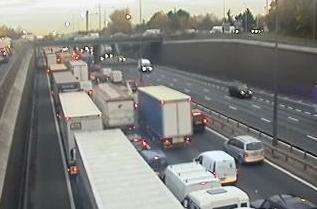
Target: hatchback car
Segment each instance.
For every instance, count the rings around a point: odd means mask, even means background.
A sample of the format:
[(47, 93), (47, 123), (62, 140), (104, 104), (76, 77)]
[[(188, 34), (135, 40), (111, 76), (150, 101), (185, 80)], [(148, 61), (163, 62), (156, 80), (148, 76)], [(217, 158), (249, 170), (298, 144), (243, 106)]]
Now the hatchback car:
[(256, 209), (283, 209), (317, 209), (317, 205), (316, 205), (305, 199), (291, 195), (285, 194), (280, 194), (269, 197), (268, 199), (262, 199), (255, 201), (251, 203), (251, 206)]
[(234, 137), (225, 143), (224, 146), (225, 151), (237, 160), (240, 164), (244, 163), (261, 162), (264, 160), (264, 146), (262, 142), (255, 138), (251, 136), (247, 135), (242, 135), (244, 136), (238, 136)]
[(153, 71), (154, 67), (150, 61), (151, 60), (145, 59), (139, 59), (138, 62), (138, 67), (137, 65), (138, 70), (139, 70), (144, 73), (149, 73)]
[(161, 150), (157, 150), (153, 149), (154, 150), (144, 150), (140, 151), (140, 153), (143, 158), (154, 171), (160, 178), (160, 179), (164, 180), (164, 175), (165, 177), (164, 171), (165, 169), (168, 165), (166, 155)]
[(237, 97), (242, 99), (243, 98), (252, 98), (253, 94), (253, 91), (245, 84), (239, 82), (235, 82), (229, 85), (229, 92), (230, 96)]

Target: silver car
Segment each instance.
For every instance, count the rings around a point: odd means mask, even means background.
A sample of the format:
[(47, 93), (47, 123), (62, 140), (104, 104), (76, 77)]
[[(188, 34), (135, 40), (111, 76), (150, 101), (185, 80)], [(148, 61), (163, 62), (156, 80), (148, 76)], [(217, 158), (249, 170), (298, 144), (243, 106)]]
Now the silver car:
[(262, 142), (255, 138), (251, 136), (247, 135), (241, 135), (243, 136), (238, 136), (234, 137), (225, 143), (224, 146), (225, 151), (233, 157), (241, 164), (243, 163), (247, 163), (260, 162), (264, 160), (264, 146)]

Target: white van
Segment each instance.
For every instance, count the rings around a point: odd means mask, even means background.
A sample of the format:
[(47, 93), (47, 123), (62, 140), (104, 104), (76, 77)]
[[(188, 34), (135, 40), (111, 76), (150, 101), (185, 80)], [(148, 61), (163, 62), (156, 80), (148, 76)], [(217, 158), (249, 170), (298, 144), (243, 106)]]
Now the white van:
[(211, 175), (204, 167), (199, 164), (195, 162), (188, 163), (184, 163), (166, 166), (168, 167), (165, 170), (165, 184), (182, 204), (187, 195), (194, 191), (208, 189), (221, 187), (221, 184), (219, 180)]
[(217, 178), (219, 178), (222, 184), (232, 184), (236, 183), (237, 179), (237, 173), (235, 161), (233, 157), (223, 151), (209, 151), (201, 153), (196, 159), (193, 160), (199, 163), (209, 171)]
[(189, 194), (187, 199), (185, 200), (189, 203), (188, 204), (186, 208), (191, 209), (232, 209), (240, 207), (249, 207), (250, 205), (249, 201), (249, 197), (245, 192), (238, 188), (233, 186), (224, 186), (226, 187), (215, 188), (203, 190), (196, 191)]

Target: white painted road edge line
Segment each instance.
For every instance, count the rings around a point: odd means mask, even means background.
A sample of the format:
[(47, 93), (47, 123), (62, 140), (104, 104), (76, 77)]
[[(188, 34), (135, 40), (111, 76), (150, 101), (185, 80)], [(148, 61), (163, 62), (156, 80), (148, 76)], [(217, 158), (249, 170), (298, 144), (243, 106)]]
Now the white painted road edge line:
[(257, 105), (253, 104), (252, 105), (253, 107), (259, 109), (261, 109), (261, 107)]
[(305, 111), (304, 113), (310, 115), (313, 113)]
[(261, 120), (265, 122), (270, 123), (271, 121), (265, 118), (261, 118)]
[(71, 209), (75, 209), (75, 207), (73, 195), (71, 187), (70, 180), (69, 176), (67, 172), (66, 160), (65, 158), (63, 149), (62, 144), (62, 139), (61, 139), (59, 126), (57, 121), (56, 112), (53, 99), (51, 94), (50, 91), (51, 87), (48, 74), (46, 74), (48, 84), (50, 99), (51, 104), (53, 112), (55, 124), (55, 128), (57, 133), (60, 150), (63, 163), (64, 170), (64, 174), (66, 181), (67, 188), (70, 200), (71, 208)]
[(299, 120), (296, 118), (289, 116), (288, 119), (298, 122)]
[(317, 137), (316, 137), (309, 135), (305, 135), (309, 138), (317, 141)]
[[(304, 184), (314, 190), (317, 191), (317, 187), (301, 178), (284, 169), (273, 163), (268, 160), (265, 159), (264, 162), (275, 168), (288, 175), (294, 179)], [(230, 140), (225, 136), (213, 130), (208, 127), (206, 127), (207, 130), (223, 139), (226, 141)]]
[(233, 106), (229, 105), (229, 108), (235, 110), (237, 110), (237, 108)]
[(206, 101), (207, 100), (210, 101), (211, 99), (212, 98), (206, 96), (204, 97)]
[(188, 92), (189, 94), (190, 90), (185, 88), (184, 90), (187, 94)]

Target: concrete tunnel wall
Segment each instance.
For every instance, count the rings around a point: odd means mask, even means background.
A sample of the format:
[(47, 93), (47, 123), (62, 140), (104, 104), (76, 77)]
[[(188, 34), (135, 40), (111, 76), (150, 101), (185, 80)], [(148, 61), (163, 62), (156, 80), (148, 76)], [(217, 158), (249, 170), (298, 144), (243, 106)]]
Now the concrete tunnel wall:
[[(21, 65), (18, 73), (10, 92), (10, 98), (7, 99), (12, 101), (6, 111), (12, 112), (10, 115), (5, 122), (11, 125), (7, 125), (7, 132), (13, 132), (12, 139), (6, 138), (4, 139), (2, 134), (1, 139), (7, 146), (0, 147), (3, 154), (8, 152), (7, 162), (1, 161), (1, 172), (6, 172), (0, 174), (4, 176), (4, 181), (0, 183), (0, 208), (11, 209), (16, 209), (20, 207), (21, 202), (23, 199), (23, 191), (25, 172), (26, 153), (28, 138), (30, 119), (31, 117), (32, 101), (33, 79), (34, 69), (34, 56), (25, 56), (25, 63)], [(15, 112), (16, 107), (19, 112)], [(2, 160), (6, 158), (1, 158)]]
[(186, 43), (166, 42), (161, 45), (153, 44), (148, 44), (143, 50), (145, 54), (150, 54), (150, 58), (155, 62), (162, 65), (173, 66), (181, 70), (188, 71), (227, 80), (240, 80), (246, 82), (250, 85), (262, 88), (269, 90), (273, 90), (273, 72), (277, 66), (278, 72), (278, 80), (279, 90), (281, 93), (290, 95), (295, 94), (307, 99), (313, 99), (313, 87), (317, 80), (317, 54), (301, 52), (292, 50), (280, 49), (278, 52), (278, 67), (276, 64), (274, 56), (274, 49), (262, 46), (239, 43), (217, 42), (190, 42)]

